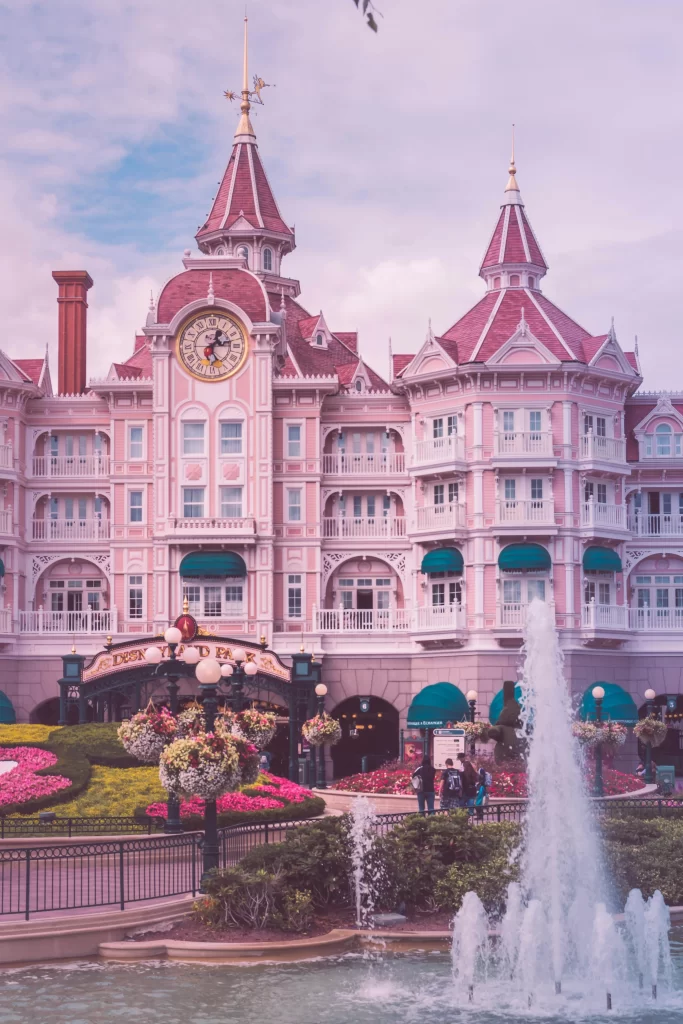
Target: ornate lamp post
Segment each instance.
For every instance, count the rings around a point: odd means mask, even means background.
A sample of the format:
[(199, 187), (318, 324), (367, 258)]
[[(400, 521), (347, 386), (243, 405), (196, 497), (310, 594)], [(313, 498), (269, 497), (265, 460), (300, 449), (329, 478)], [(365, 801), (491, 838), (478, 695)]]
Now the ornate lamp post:
[[(650, 785), (653, 781), (652, 760), (652, 743), (645, 743), (645, 782)], [(646, 713), (648, 717), (654, 715), (654, 706), (653, 702), (656, 697), (656, 692), (651, 688), (646, 690), (644, 695), (646, 699)]]
[[(603, 797), (604, 793), (602, 755), (602, 743), (599, 739), (595, 749), (595, 770), (594, 793), (594, 797)], [(596, 724), (600, 730), (602, 723), (602, 702), (606, 693), (602, 686), (596, 686), (591, 690), (595, 703)]]
[[(162, 649), (154, 645), (144, 651), (145, 660), (150, 665), (156, 666), (155, 675), (166, 677), (170, 712), (175, 716), (178, 712), (178, 679), (183, 676), (193, 674), (185, 671), (185, 665), (194, 666), (199, 660), (199, 651), (192, 647), (186, 648), (182, 659), (178, 658), (177, 649), (182, 640), (182, 633), (177, 627), (171, 625), (163, 635), (169, 649), (169, 659), (164, 659)], [(163, 830), (169, 834), (179, 833), (183, 831), (180, 816), (180, 802), (177, 796), (169, 793), (167, 803), (167, 818)]]
[[(317, 753), (318, 764), (317, 781), (317, 785), (319, 789), (326, 789), (326, 783), (325, 748), (323, 744), (319, 749)], [(318, 716), (324, 713), (325, 698), (328, 691), (326, 685), (322, 682), (315, 685), (315, 691), (318, 701)]]
[[(478, 694), (476, 690), (472, 689), (467, 692), (466, 698), (469, 704), (470, 722), (475, 725), (476, 717), (476, 707)], [(475, 751), (475, 746), (476, 742), (474, 736), (472, 736), (470, 747), (470, 755), (474, 757)]]
[[(205, 658), (197, 664), (195, 671), (203, 701), (206, 732), (213, 733), (217, 708), (218, 684), (222, 676), (221, 665), (213, 658)], [(205, 800), (203, 855), (203, 871), (202, 880), (213, 869), (218, 867), (219, 861), (219, 850), (217, 828), (217, 808), (215, 800)]]
[(241, 646), (233, 649), (231, 662), (227, 662), (221, 666), (221, 676), (226, 680), (230, 680), (232, 692), (231, 698), (233, 712), (238, 713), (243, 710), (244, 700), (243, 690), (246, 677), (252, 677), (258, 673), (258, 667), (255, 662), (247, 660), (247, 653)]

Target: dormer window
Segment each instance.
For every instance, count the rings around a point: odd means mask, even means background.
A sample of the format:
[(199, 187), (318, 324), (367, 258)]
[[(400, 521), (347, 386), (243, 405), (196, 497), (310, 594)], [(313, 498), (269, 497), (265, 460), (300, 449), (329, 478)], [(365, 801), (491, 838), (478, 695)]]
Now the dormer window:
[(683, 447), (683, 437), (680, 433), (674, 434), (670, 425), (661, 422), (655, 429), (654, 435), (646, 435), (645, 440), (645, 453), (646, 457), (651, 457), (668, 458), (674, 456), (681, 456)]
[(493, 288), (496, 289), (500, 289), (501, 287), (501, 278), (500, 276), (496, 276), (493, 280)]
[(273, 254), (271, 248), (264, 248), (262, 256), (262, 263), (264, 271), (272, 271), (273, 267)]
[(356, 392), (362, 392), (363, 390), (363, 381), (361, 378), (357, 378), (355, 382), (355, 388)]
[(517, 274), (511, 274), (510, 277), (510, 287), (520, 287), (520, 276)]
[(656, 451), (658, 457), (671, 456), (672, 442), (672, 432), (670, 426), (666, 424), (661, 424), (656, 427), (655, 433), (656, 441)]
[(317, 333), (316, 338), (316, 345), (321, 346), (323, 346), (325, 341), (324, 336), (322, 333)]

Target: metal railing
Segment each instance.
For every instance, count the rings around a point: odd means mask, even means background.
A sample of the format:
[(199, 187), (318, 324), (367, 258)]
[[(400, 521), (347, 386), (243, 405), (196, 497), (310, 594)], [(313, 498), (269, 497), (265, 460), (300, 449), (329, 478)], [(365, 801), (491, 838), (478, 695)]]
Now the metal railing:
[(0, 444), (0, 469), (13, 469), (13, 446), (8, 444)]
[(103, 477), (109, 475), (110, 467), (109, 456), (101, 455), (93, 455), (49, 456), (34, 456), (32, 460), (32, 476), (37, 477), (61, 477), (65, 478), (82, 477)]
[(108, 540), (110, 536), (110, 523), (108, 519), (95, 518), (77, 519), (32, 519), (32, 540), (61, 541), (77, 541)]
[(457, 503), (443, 503), (425, 506), (416, 508), (416, 517), (415, 528), (416, 532), (438, 530), (448, 530), (464, 526), (465, 516), (464, 506)]
[(683, 536), (683, 514), (679, 513), (659, 514), (652, 514), (641, 512), (632, 512), (628, 518), (628, 529), (637, 536)]
[(500, 499), (497, 503), (496, 521), (500, 524), (507, 524), (518, 523), (522, 524), (535, 523), (554, 524), (554, 499)]
[(84, 835), (96, 836), (111, 835), (144, 834), (150, 835), (163, 829), (163, 819), (148, 816), (80, 817), (60, 817), (45, 811), (42, 815), (24, 818), (0, 816), (0, 839), (4, 839), (22, 836), (33, 836), (45, 838), (64, 836), (68, 838)]
[(60, 633), (79, 634), (104, 634), (117, 632), (117, 613), (116, 609), (96, 611), (89, 609), (81, 611), (68, 611), (56, 612), (40, 610), (36, 611), (19, 611), (19, 622), (20, 632), (25, 633), (41, 634), (45, 633), (54, 634)]
[(494, 456), (505, 455), (554, 456), (552, 431), (503, 431), (494, 433)]
[(406, 520), (404, 516), (344, 517), (323, 517), (322, 522), (322, 537), (327, 538), (371, 538), (397, 538), (406, 536)]
[(359, 475), (363, 476), (372, 475), (393, 475), (405, 473), (405, 454), (388, 452), (366, 453), (339, 452), (322, 455), (322, 469), (323, 475)]
[(626, 529), (626, 506), (590, 500), (581, 504), (581, 526), (591, 526), (606, 527)]
[(464, 437), (456, 434), (453, 434), (438, 438), (431, 438), (415, 441), (413, 451), (412, 467), (441, 463), (448, 463), (454, 461), (465, 461), (465, 450)]
[(643, 607), (643, 608), (629, 608), (629, 620), (630, 628), (637, 631), (658, 632), (678, 631), (683, 633), (683, 608), (669, 608)]
[(183, 533), (215, 535), (253, 535), (255, 531), (255, 519), (249, 516), (244, 517), (219, 517), (215, 518), (205, 517), (180, 517), (169, 519), (168, 524), (169, 531)]
[(581, 436), (580, 453), (580, 459), (590, 459), (620, 463), (626, 463), (626, 441), (622, 438), (611, 438), (589, 433)]

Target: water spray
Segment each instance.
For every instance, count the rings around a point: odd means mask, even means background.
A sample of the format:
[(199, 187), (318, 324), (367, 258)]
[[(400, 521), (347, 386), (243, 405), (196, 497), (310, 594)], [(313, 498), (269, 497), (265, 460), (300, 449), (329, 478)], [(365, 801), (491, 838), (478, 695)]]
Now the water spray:
[(612, 1009), (612, 996), (609, 990), (606, 994), (606, 1007), (607, 1011), (611, 1011)]
[(560, 995), (562, 990), (562, 986), (561, 981), (555, 981), (555, 993), (556, 995)]
[(472, 1003), (474, 999), (474, 985), (470, 984), (468, 988), (468, 1000), (471, 1004)]

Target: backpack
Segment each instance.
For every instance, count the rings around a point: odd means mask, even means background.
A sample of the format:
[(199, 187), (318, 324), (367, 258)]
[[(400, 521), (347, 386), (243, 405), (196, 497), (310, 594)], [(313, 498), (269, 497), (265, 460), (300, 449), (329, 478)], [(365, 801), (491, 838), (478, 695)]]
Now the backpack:
[(460, 773), (453, 769), (448, 769), (446, 779), (446, 789), (450, 795), (460, 795), (462, 791), (462, 787)]
[(415, 792), (423, 792), (423, 780), (421, 775), (416, 772), (411, 778), (411, 784)]
[(491, 774), (482, 768), (479, 774), (479, 780), (480, 784), (484, 786), (488, 789), (492, 786), (492, 778)]

